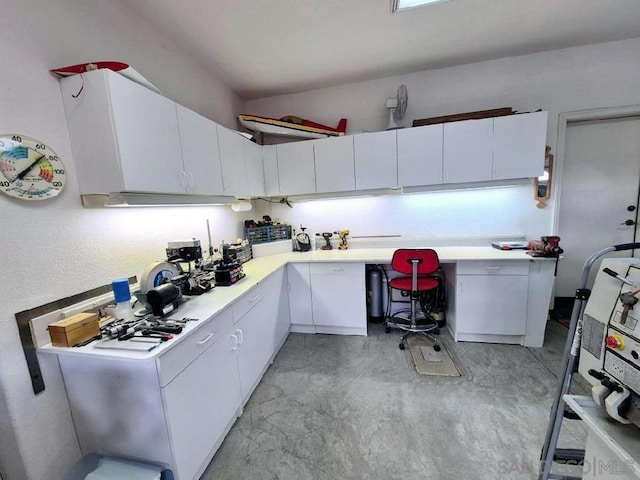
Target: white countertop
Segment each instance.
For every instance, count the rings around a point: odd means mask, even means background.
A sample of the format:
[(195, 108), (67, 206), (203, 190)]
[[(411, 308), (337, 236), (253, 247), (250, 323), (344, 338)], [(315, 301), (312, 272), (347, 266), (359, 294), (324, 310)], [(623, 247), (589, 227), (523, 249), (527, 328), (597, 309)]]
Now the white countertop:
[[(307, 252), (290, 252), (272, 255), (251, 260), (242, 265), (246, 276), (234, 285), (228, 287), (218, 286), (211, 291), (195, 297), (188, 297), (175, 313), (167, 315), (171, 318), (180, 319), (184, 317), (195, 318), (200, 320), (187, 323), (181, 334), (175, 336), (172, 340), (163, 343), (149, 352), (142, 352), (126, 350), (98, 349), (94, 348), (95, 342), (84, 347), (69, 348), (47, 345), (38, 348), (38, 352), (71, 355), (88, 355), (102, 357), (113, 357), (146, 360), (156, 357), (180, 342), (192, 332), (200, 328), (216, 315), (231, 305), (259, 283), (280, 268), (291, 262), (345, 262), (382, 264), (389, 263), (396, 248), (359, 248), (344, 250), (319, 250)], [(509, 260), (532, 261), (548, 261), (553, 259), (532, 257), (521, 250), (502, 251), (491, 247), (467, 247), (435, 247), (441, 263), (453, 263), (459, 261), (496, 261)]]

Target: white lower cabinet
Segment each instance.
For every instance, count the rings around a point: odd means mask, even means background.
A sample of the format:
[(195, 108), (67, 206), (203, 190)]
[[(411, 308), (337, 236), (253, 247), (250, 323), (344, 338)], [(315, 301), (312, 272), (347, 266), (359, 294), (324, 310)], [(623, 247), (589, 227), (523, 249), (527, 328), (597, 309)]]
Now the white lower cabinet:
[(202, 473), (226, 434), (230, 426), (238, 415), (241, 407), (241, 392), (239, 376), (235, 364), (236, 358), (235, 341), (228, 331), (212, 345), (170, 383), (163, 390), (167, 422), (174, 453), (175, 467), (181, 479), (196, 479)]
[(315, 329), (313, 319), (311, 294), (310, 271), (309, 263), (291, 263), (287, 265), (288, 293), (289, 304), (291, 320), (291, 331), (298, 333), (315, 333)]
[(58, 355), (82, 453), (113, 455), (164, 465), (173, 471), (176, 480), (191, 480), (199, 478), (211, 460), (288, 334), (290, 319), (286, 293), (284, 268), (280, 268), (241, 297), (231, 306), (209, 319), (174, 346), (154, 358), (147, 359), (107, 356)]
[(291, 319), (291, 332), (355, 335), (367, 335), (366, 297), (365, 290), (365, 264), (355, 263), (322, 263), (290, 263), (287, 267), (289, 304)]
[(285, 279), (284, 269), (280, 269), (246, 294), (240, 301), (232, 306), (235, 320), (235, 336), (237, 340), (237, 360), (243, 404), (247, 402), (277, 352), (288, 334), (289, 320), (288, 308), (286, 308), (286, 299), (282, 294)]
[(365, 271), (364, 264), (350, 263), (311, 263), (310, 271), (313, 321), (315, 326), (316, 333), (324, 333), (367, 336), (366, 296), (365, 291)]
[(455, 319), (452, 319), (455, 326), (454, 336), (456, 341), (484, 341), (504, 343), (514, 343), (514, 337), (525, 337), (527, 326), (529, 267), (528, 262), (514, 261), (495, 261), (491, 262), (479, 261), (462, 261), (457, 264), (455, 291)]

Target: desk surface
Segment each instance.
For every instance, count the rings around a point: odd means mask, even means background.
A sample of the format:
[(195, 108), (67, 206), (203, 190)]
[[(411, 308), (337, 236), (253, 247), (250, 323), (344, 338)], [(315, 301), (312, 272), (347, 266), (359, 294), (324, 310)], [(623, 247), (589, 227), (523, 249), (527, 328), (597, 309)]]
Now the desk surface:
[[(85, 347), (74, 348), (54, 347), (49, 344), (38, 348), (39, 352), (72, 355), (87, 355), (116, 357), (144, 360), (154, 358), (181, 341), (191, 332), (201, 327), (204, 323), (230, 306), (255, 286), (279, 269), (289, 263), (323, 262), (390, 263), (395, 248), (363, 248), (358, 249), (300, 252), (289, 252), (267, 256), (251, 260), (242, 266), (247, 276), (234, 285), (227, 287), (219, 287), (198, 297), (189, 297), (176, 313), (176, 318), (188, 317), (201, 319), (197, 322), (189, 322), (181, 334), (172, 341), (162, 344), (150, 352), (96, 349), (91, 344)], [(454, 263), (460, 261), (501, 261), (505, 260), (532, 261), (555, 261), (555, 259), (531, 257), (521, 250), (503, 251), (490, 247), (457, 247), (435, 247), (441, 263)]]

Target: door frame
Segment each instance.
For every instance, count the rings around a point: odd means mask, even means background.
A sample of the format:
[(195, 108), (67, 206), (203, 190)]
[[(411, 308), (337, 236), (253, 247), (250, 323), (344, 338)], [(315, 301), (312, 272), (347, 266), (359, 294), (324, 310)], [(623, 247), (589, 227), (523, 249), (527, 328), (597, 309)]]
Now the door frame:
[(555, 198), (553, 210), (553, 221), (552, 232), (559, 233), (559, 213), (561, 197), (561, 191), (560, 187), (562, 179), (565, 155), (565, 147), (567, 124), (575, 122), (593, 120), (604, 120), (640, 116), (640, 105), (631, 105), (633, 106), (612, 107), (560, 113), (558, 119), (558, 125), (557, 146), (553, 169), (552, 196)]

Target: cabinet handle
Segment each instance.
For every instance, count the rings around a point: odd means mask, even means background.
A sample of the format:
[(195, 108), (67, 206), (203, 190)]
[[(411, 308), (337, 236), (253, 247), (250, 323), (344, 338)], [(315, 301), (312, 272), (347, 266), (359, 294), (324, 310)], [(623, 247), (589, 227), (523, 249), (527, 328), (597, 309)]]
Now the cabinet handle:
[(207, 343), (215, 334), (215, 332), (210, 332), (205, 338), (198, 342), (196, 343), (199, 345), (201, 345)]
[(233, 351), (237, 350), (238, 346), (238, 339), (235, 335), (231, 335), (232, 345), (232, 351)]
[(330, 267), (331, 271), (344, 271), (344, 268), (342, 267)]
[(240, 329), (236, 329), (237, 342), (238, 344), (242, 344), (243, 342), (243, 331)]
[(500, 269), (500, 267), (498, 266), (487, 266), (485, 267), (487, 271), (499, 271)]
[(252, 303), (256, 301), (261, 298), (261, 295), (259, 294), (258, 294), (254, 295), (254, 296), (250, 298), (249, 302)]
[(188, 189), (189, 188), (193, 188), (194, 185), (193, 174), (192, 172), (185, 172), (187, 184)]
[(463, 283), (460, 279), (458, 282), (458, 293), (462, 294), (464, 289), (463, 287)]

